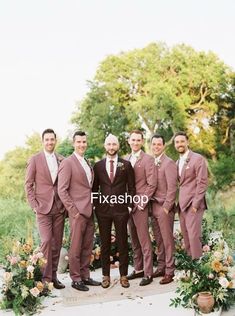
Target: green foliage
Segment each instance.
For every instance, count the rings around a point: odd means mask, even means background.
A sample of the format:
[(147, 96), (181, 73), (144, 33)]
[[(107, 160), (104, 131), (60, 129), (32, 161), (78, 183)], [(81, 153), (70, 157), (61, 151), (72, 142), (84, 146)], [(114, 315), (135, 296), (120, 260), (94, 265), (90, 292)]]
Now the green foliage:
[(1, 243), (0, 252), (0, 263), (4, 261), (6, 255), (12, 247), (12, 240), (17, 240), (26, 239), (29, 235), (33, 235), (33, 239), (38, 243), (38, 236), (35, 225), (35, 215), (26, 203), (18, 200), (8, 199), (0, 199), (0, 245)]
[(189, 46), (183, 45), (177, 45), (171, 48), (167, 47), (164, 43), (153, 43), (142, 49), (138, 49), (117, 55), (108, 56), (99, 66), (95, 78), (90, 84), (90, 89), (86, 97), (78, 106), (78, 110), (71, 120), (80, 128), (87, 130), (92, 139), (90, 146), (99, 148), (98, 154), (101, 158), (103, 140), (107, 134), (111, 132), (121, 137), (121, 147), (125, 154), (128, 150), (125, 140), (126, 132), (134, 128), (143, 128), (146, 134), (147, 140), (154, 132), (161, 131), (169, 140), (175, 131), (182, 129), (187, 131), (190, 136), (191, 147), (211, 157), (215, 157), (217, 147), (225, 136), (228, 123), (232, 118), (234, 99), (234, 77), (231, 70), (213, 53), (198, 52)]
[(217, 191), (226, 188), (234, 179), (235, 181), (235, 163), (234, 161), (235, 157), (230, 155), (226, 155), (222, 153), (219, 156), (218, 160), (214, 161), (211, 161), (210, 166), (211, 170), (213, 174), (213, 179), (211, 187), (212, 190)]
[(67, 157), (73, 153), (74, 149), (71, 141), (67, 138), (65, 139), (57, 146), (56, 151), (60, 154), (65, 157)]

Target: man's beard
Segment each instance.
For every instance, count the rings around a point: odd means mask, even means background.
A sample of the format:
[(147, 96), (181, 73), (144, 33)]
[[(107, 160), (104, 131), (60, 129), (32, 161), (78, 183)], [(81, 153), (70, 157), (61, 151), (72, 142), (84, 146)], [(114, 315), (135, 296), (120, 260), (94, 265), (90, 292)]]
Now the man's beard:
[(107, 153), (108, 155), (113, 157), (117, 155), (118, 151), (113, 151), (112, 153), (108, 151), (106, 151), (106, 155)]

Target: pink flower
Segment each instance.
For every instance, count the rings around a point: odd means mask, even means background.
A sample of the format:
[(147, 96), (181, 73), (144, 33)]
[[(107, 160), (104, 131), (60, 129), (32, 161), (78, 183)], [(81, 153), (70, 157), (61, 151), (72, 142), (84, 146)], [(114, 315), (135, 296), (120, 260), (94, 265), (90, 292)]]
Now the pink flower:
[(204, 245), (203, 248), (203, 252), (209, 252), (210, 250), (210, 246), (208, 245)]
[(34, 297), (37, 297), (38, 296), (40, 292), (37, 287), (35, 287), (31, 289), (30, 292)]
[(13, 256), (8, 256), (7, 258), (11, 265), (14, 265), (18, 263), (19, 259), (19, 257)]

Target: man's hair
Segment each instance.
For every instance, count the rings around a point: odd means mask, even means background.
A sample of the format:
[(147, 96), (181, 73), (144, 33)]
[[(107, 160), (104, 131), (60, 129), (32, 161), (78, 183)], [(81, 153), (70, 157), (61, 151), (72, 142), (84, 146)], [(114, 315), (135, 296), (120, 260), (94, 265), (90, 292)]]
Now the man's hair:
[(83, 131), (76, 131), (73, 136), (73, 141), (74, 141), (76, 136), (86, 136), (86, 133)]
[(162, 140), (163, 145), (165, 145), (165, 140), (164, 136), (163, 136), (159, 134), (154, 134), (151, 139), (151, 143), (153, 139), (156, 138), (161, 138)]
[(47, 128), (49, 129), (45, 129), (42, 134), (42, 141), (44, 139), (44, 135), (49, 133), (53, 133), (55, 136), (56, 139), (56, 134), (53, 129)]
[(138, 130), (132, 130), (129, 134), (129, 138), (133, 133), (141, 135), (142, 139), (144, 139), (144, 136), (142, 131)]
[(186, 136), (184, 137), (188, 140), (189, 139), (187, 135), (184, 131), (179, 131), (175, 133), (173, 138), (173, 142), (177, 136)]

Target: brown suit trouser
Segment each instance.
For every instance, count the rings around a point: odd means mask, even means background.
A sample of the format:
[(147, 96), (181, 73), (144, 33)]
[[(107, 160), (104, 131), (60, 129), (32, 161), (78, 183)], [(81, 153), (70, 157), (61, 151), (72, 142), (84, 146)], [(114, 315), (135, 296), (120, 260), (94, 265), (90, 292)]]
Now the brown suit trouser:
[(38, 227), (41, 243), (41, 250), (44, 256), (47, 261), (46, 265), (42, 269), (43, 276), (42, 280), (49, 282), (57, 278), (57, 270), (62, 243), (64, 226), (65, 213), (60, 211), (57, 207), (56, 203), (54, 201), (51, 211), (47, 214), (36, 213)]
[(126, 276), (128, 273), (128, 241), (127, 224), (129, 216), (129, 212), (119, 214), (115, 213), (111, 207), (107, 214), (99, 214), (101, 213), (96, 214), (98, 222), (101, 241), (101, 254), (102, 268), (102, 272), (104, 276), (110, 276), (110, 263), (111, 241), (111, 235), (112, 223), (114, 223), (116, 235), (116, 241), (119, 254), (119, 271), (121, 276)]

